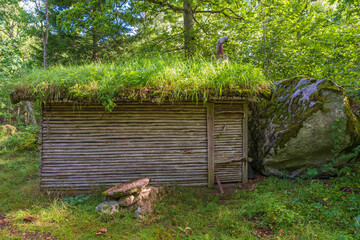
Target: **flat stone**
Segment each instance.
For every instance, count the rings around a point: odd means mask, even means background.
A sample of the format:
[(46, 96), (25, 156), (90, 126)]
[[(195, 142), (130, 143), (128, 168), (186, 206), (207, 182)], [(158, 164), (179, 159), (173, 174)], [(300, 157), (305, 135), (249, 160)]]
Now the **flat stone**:
[(103, 192), (103, 195), (112, 199), (120, 199), (121, 197), (128, 196), (133, 194), (137, 194), (145, 187), (150, 183), (150, 179), (148, 178), (140, 178), (142, 179), (137, 179), (127, 182), (117, 185)]

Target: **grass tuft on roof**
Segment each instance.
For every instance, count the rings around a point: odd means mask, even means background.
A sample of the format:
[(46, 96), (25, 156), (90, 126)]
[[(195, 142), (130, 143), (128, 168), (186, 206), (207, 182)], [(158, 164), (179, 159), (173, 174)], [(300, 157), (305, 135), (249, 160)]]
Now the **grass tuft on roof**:
[(46, 69), (35, 69), (17, 81), (15, 90), (11, 98), (14, 103), (24, 100), (53, 101), (69, 100), (81, 102), (92, 101), (101, 102), (109, 111), (115, 106), (117, 101), (125, 100), (138, 101), (154, 101), (159, 102), (168, 100), (173, 101), (181, 101), (186, 100), (206, 102), (210, 99), (240, 97), (254, 97), (261, 91), (268, 88), (270, 83), (266, 81), (261, 69), (245, 64), (234, 63), (225, 61), (210, 61), (200, 58), (189, 60), (181, 60), (181, 58), (156, 56), (151, 58), (139, 58), (108, 64), (92, 64), (80, 66), (57, 66)]

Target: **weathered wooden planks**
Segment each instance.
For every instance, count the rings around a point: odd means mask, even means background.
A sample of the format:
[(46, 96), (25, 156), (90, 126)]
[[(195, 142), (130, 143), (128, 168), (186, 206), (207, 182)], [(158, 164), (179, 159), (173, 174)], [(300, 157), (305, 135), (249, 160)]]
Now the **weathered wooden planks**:
[(202, 105), (198, 106), (194, 104), (175, 105), (169, 104), (160, 105), (154, 104), (129, 104), (116, 107), (111, 113), (105, 112), (101, 106), (85, 106), (78, 108), (68, 105), (45, 105), (43, 113), (41, 187), (48, 190), (57, 189), (85, 189), (94, 186), (108, 186), (139, 177), (150, 177), (154, 183), (174, 183), (186, 185), (207, 185), (207, 148), (206, 107)]
[(88, 190), (102, 186), (109, 186), (140, 177), (151, 177), (154, 184), (208, 185), (213, 186), (216, 172), (222, 183), (244, 181), (247, 176), (242, 174), (243, 164), (240, 160), (247, 154), (242, 151), (247, 145), (247, 139), (242, 135), (245, 131), (247, 120), (244, 116), (247, 112), (247, 107), (241, 103), (210, 103), (206, 105), (190, 103), (172, 104), (156, 104), (148, 103), (131, 103), (121, 104), (114, 108), (112, 112), (105, 112), (103, 107), (99, 105), (75, 106), (70, 103), (55, 103), (43, 106), (43, 111), (41, 131), (41, 189), (53, 191), (74, 190)]
[(214, 176), (215, 178), (214, 171), (214, 103), (208, 103), (207, 106), (207, 128), (208, 154), (208, 187), (214, 187)]
[(242, 181), (242, 164), (240, 161), (243, 156), (243, 121), (244, 109), (242, 104), (215, 104), (215, 133), (214, 131), (215, 139), (214, 157), (215, 159), (215, 174), (220, 178), (221, 183), (238, 182)]

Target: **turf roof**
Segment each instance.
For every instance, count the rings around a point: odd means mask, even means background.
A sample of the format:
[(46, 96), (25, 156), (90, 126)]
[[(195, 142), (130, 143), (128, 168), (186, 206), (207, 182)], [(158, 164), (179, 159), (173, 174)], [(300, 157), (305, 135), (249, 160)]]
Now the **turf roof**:
[(117, 101), (125, 100), (136, 101), (181, 101), (185, 100), (206, 102), (208, 99), (242, 97), (254, 97), (262, 90), (267, 88), (270, 83), (266, 81), (261, 70), (250, 65), (237, 63), (209, 61), (202, 59), (184, 61), (176, 58), (160, 57), (136, 59), (109, 64), (92, 64), (80, 66), (72, 66), (68, 67), (60, 66), (53, 67), (47, 70), (41, 69), (36, 69), (26, 75), (22, 79), (18, 79), (12, 98), (13, 104), (22, 100), (55, 101), (67, 100), (85, 102), (89, 101), (102, 103), (105, 107), (112, 109)]

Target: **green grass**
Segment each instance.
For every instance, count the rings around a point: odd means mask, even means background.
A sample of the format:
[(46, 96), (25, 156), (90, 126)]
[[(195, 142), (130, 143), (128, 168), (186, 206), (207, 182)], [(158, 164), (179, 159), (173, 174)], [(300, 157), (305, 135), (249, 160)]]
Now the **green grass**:
[(210, 98), (241, 96), (246, 97), (253, 96), (269, 85), (261, 70), (250, 65), (228, 62), (222, 62), (210, 61), (200, 58), (185, 61), (179, 58), (164, 56), (148, 58), (134, 58), (130, 60), (108, 64), (92, 64), (80, 66), (59, 66), (53, 67), (48, 70), (36, 69), (15, 81), (16, 97), (18, 101), (27, 98), (40, 100), (55, 99), (92, 100), (99, 101), (110, 109), (117, 100), (153, 100), (157, 101), (170, 100), (180, 100), (205, 101)]
[[(98, 194), (92, 194), (85, 202), (71, 203), (39, 191), (38, 165), (37, 152), (21, 152), (3, 151), (0, 155), (0, 214), (6, 217), (9, 225), (0, 230), (0, 239), (18, 239), (27, 236), (42, 235), (51, 236), (57, 239), (103, 239), (107, 238), (118, 239), (265, 239), (269, 236), (276, 239), (359, 239), (360, 231), (360, 169), (354, 169), (343, 176), (325, 181), (309, 180), (290, 180), (271, 177), (257, 184), (254, 191), (239, 190), (233, 193), (222, 196), (217, 194), (217, 191), (203, 187), (184, 187), (176, 186), (169, 189), (164, 200), (157, 205), (154, 214), (141, 220), (133, 217), (133, 212), (123, 211), (112, 216), (99, 215), (94, 208), (104, 199)], [(108, 230), (104, 235), (98, 236), (95, 232), (106, 226)], [(31, 222), (25, 222), (24, 217), (34, 216), (35, 220)], [(352, 189), (347, 192), (343, 189)], [(7, 138), (1, 137), (2, 141)]]

